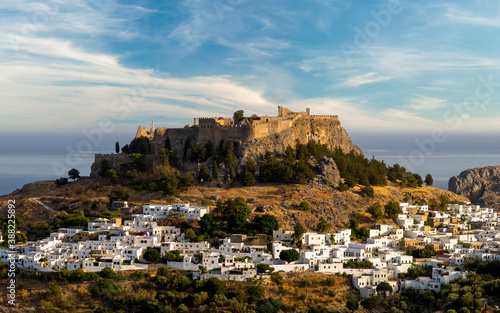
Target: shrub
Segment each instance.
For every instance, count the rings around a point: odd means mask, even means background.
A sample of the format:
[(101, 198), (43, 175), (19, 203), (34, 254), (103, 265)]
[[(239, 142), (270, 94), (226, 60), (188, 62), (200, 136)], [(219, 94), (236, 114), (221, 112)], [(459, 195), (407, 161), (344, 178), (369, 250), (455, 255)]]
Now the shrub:
[(374, 198), (375, 194), (374, 190), (372, 186), (363, 186), (360, 191), (362, 195), (363, 195), (370, 198)]
[(213, 201), (207, 198), (205, 198), (201, 200), (201, 205), (204, 206), (210, 206), (214, 203), (211, 202)]
[(338, 188), (339, 191), (343, 192), (348, 190), (350, 188), (347, 185), (342, 182), (340, 182)]
[(296, 261), (300, 259), (300, 255), (298, 251), (294, 249), (287, 249), (289, 250), (285, 250), (281, 251), (279, 256), (281, 260), (283, 260), (287, 262), (291, 262)]
[(279, 285), (283, 284), (283, 276), (279, 273), (272, 273), (271, 276), (271, 280), (275, 282), (278, 286)]
[(336, 282), (334, 277), (327, 277), (326, 280), (326, 284), (329, 286), (334, 286)]
[(61, 291), (56, 282), (53, 281), (49, 283), (49, 288), (47, 291), (45, 296), (46, 300), (52, 300), (59, 299), (61, 296)]
[(265, 293), (265, 289), (263, 286), (259, 285), (258, 285), (250, 288), (249, 291), (250, 296), (255, 299), (260, 299), (264, 297)]
[(261, 263), (257, 265), (257, 272), (260, 273), (264, 273), (268, 271), (270, 271), (271, 268), (269, 264)]
[(311, 210), (310, 209), (310, 203), (308, 201), (304, 200), (298, 205), (304, 210), (307, 211)]
[(105, 279), (116, 279), (118, 275), (112, 268), (107, 267), (100, 271), (100, 276)]
[(358, 299), (354, 298), (347, 299), (346, 306), (349, 310), (354, 311), (358, 309), (359, 305)]
[(61, 187), (66, 184), (68, 183), (68, 178), (60, 177), (60, 178), (55, 180), (55, 183), (57, 187)]
[(304, 277), (301, 280), (301, 285), (304, 287), (310, 286), (310, 280)]
[(326, 221), (323, 217), (320, 217), (319, 223), (317, 225), (318, 230), (322, 233), (326, 232), (332, 229), (332, 225)]
[(101, 280), (93, 287), (91, 291), (94, 297), (99, 297), (105, 301), (109, 301), (113, 300), (113, 298), (119, 294), (121, 290), (120, 286), (115, 284), (115, 282), (111, 279), (106, 278)]
[(373, 219), (376, 220), (382, 219), (383, 215), (381, 203), (377, 202), (371, 206), (367, 209), (367, 212), (371, 214)]
[(227, 289), (225, 285), (225, 282), (218, 279), (219, 278), (212, 277), (205, 281), (204, 287), (205, 291), (214, 293), (215, 294), (227, 294)]
[(157, 248), (150, 247), (149, 246), (144, 254), (144, 259), (150, 262), (156, 263), (160, 262), (161, 258), (161, 255)]

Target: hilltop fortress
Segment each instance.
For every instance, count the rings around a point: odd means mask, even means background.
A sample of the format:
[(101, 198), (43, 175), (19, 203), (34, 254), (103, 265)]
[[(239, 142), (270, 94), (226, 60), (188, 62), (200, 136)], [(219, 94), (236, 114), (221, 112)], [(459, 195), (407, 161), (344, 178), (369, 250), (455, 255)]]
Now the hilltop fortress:
[[(347, 153), (353, 151), (362, 155), (362, 150), (358, 146), (353, 144), (346, 130), (342, 127), (337, 115), (311, 115), (309, 107), (305, 112), (293, 112), (286, 108), (278, 106), (278, 116), (261, 116), (253, 115), (237, 121), (230, 117), (204, 117), (194, 118), (194, 125), (181, 128), (154, 127), (154, 121), (150, 130), (142, 126), (138, 127), (136, 138), (145, 137), (150, 140), (152, 148), (152, 155), (147, 157), (147, 163), (156, 165), (160, 149), (164, 148), (168, 137), (171, 148), (178, 150), (180, 156), (187, 150), (195, 144), (201, 144), (210, 141), (217, 145), (223, 138), (233, 143), (241, 160), (251, 157), (257, 160), (268, 150), (281, 155), (289, 145), (294, 147), (296, 140), (302, 143), (306, 143), (311, 140), (325, 144), (331, 149), (340, 148)], [(97, 164), (106, 159), (113, 165), (127, 161), (127, 155), (115, 154), (105, 155), (97, 154), (91, 172), (97, 171)]]
[(340, 122), (337, 115), (311, 115), (308, 107), (305, 112), (293, 112), (286, 108), (278, 106), (278, 116), (259, 116), (243, 117), (240, 121), (235, 121), (230, 117), (194, 118), (194, 126), (183, 128), (155, 128), (153, 124), (150, 130), (145, 127), (139, 126), (136, 137), (147, 137), (151, 141), (154, 154), (158, 153), (159, 149), (163, 148), (168, 137), (172, 147), (181, 152), (187, 141), (200, 144), (211, 140), (216, 146), (222, 138), (233, 142), (238, 148), (239, 154), (243, 157), (262, 155), (267, 150), (273, 151), (278, 154), (283, 153), (288, 145), (293, 147), (297, 139), (303, 144), (311, 140), (327, 144), (331, 148), (340, 148), (347, 152), (354, 151), (358, 153), (362, 153), (359, 147), (353, 144), (345, 129), (341, 127)]

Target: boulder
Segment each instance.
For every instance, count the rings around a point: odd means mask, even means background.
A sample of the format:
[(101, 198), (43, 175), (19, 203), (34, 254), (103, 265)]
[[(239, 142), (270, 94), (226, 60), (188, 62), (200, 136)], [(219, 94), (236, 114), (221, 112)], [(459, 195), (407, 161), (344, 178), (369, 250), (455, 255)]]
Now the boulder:
[(316, 176), (315, 182), (317, 182), (329, 185), (337, 186), (340, 182), (340, 173), (335, 162), (332, 158), (323, 157), (315, 168)]

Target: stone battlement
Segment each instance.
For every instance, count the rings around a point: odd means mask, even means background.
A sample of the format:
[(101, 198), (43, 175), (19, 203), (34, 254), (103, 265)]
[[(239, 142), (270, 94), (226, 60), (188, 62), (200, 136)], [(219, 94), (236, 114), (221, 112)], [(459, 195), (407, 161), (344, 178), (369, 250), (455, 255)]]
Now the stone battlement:
[[(236, 123), (231, 117), (202, 117), (194, 118), (194, 127), (184, 128), (154, 128), (154, 122), (150, 131), (145, 127), (139, 126), (137, 133), (136, 138), (143, 136), (151, 140), (154, 153), (158, 153), (168, 137), (171, 143), (173, 142), (176, 149), (184, 151), (187, 140), (192, 144), (196, 143), (201, 144), (208, 141), (216, 143), (223, 139), (229, 140), (239, 144), (244, 144), (259, 139), (277, 135), (287, 130), (292, 130), (291, 137), (306, 142), (317, 137), (311, 134), (297, 137), (299, 124), (309, 125), (320, 124), (325, 128), (340, 127), (340, 123), (337, 115), (311, 115), (309, 107), (303, 112), (294, 112), (284, 107), (278, 106), (278, 116), (268, 116), (246, 117)], [(327, 134), (329, 130), (323, 129), (317, 139), (326, 142), (331, 139)]]
[[(179, 156), (184, 160), (189, 160), (191, 149), (196, 144), (203, 145), (210, 140), (215, 146), (223, 139), (232, 142), (240, 161), (250, 157), (256, 160), (264, 155), (267, 150), (279, 154), (283, 154), (288, 146), (294, 147), (297, 141), (304, 144), (312, 140), (326, 144), (330, 148), (340, 148), (347, 153), (353, 151), (362, 155), (361, 149), (353, 144), (346, 131), (342, 128), (337, 115), (311, 115), (308, 107), (305, 112), (294, 112), (279, 105), (278, 110), (278, 116), (268, 116), (246, 117), (235, 123), (231, 117), (206, 117), (194, 118), (194, 127), (179, 128), (155, 127), (153, 122), (150, 130), (142, 126), (138, 127), (136, 138), (143, 136), (151, 140), (152, 154), (146, 156), (147, 165), (161, 164), (160, 150), (166, 146), (167, 138), (171, 148), (177, 150)], [(101, 162), (106, 159), (112, 164), (112, 169), (119, 169), (119, 164), (131, 161), (127, 155), (122, 153), (106, 155), (95, 154), (95, 161), (92, 167), (92, 175), (98, 175)]]
[(338, 115), (312, 115), (309, 117), (313, 118), (320, 117), (329, 118), (338, 119)]

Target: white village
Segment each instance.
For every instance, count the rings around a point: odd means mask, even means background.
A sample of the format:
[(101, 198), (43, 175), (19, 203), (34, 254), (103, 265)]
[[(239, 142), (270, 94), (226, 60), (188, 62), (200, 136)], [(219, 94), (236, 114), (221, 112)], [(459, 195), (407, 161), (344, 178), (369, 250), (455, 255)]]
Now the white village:
[[(468, 274), (460, 267), (467, 258), (477, 258), (482, 261), (500, 260), (500, 229), (497, 214), (491, 209), (469, 204), (450, 204), (444, 211), (433, 211), (426, 205), (411, 205), (407, 203), (400, 203), (401, 214), (394, 218), (395, 225), (375, 224), (370, 228), (365, 241), (351, 242), (352, 229), (344, 229), (331, 233), (304, 232), (297, 244), (293, 230), (275, 230), (272, 234), (272, 242), (266, 233), (254, 236), (234, 234), (221, 240), (215, 245), (205, 241), (189, 240), (179, 227), (171, 226), (159, 226), (165, 219), (175, 217), (199, 221), (211, 208), (186, 204), (154, 204), (142, 206), (142, 214), (132, 214), (130, 220), (100, 218), (88, 223), (86, 228), (61, 228), (47, 239), (15, 245), (15, 249), (0, 249), (0, 261), (10, 264), (13, 257), (17, 267), (31, 271), (52, 272), (64, 269), (71, 271), (98, 272), (108, 267), (116, 271), (145, 270), (150, 264), (143, 257), (148, 248), (156, 248), (163, 257), (170, 255), (165, 264), (174, 269), (192, 272), (193, 278), (203, 280), (213, 277), (223, 280), (243, 281), (268, 278), (271, 272), (316, 272), (351, 276), (353, 285), (363, 298), (375, 295), (380, 284), (385, 283), (392, 287), (392, 292), (409, 287), (419, 290), (429, 290), (440, 291), (441, 285)], [(405, 279), (403, 274), (416, 265), (432, 267), (431, 276)], [(441, 252), (430, 257), (418, 258), (407, 254), (411, 251), (429, 250)], [(280, 258), (288, 250), (296, 251), (299, 259), (288, 262)]]

